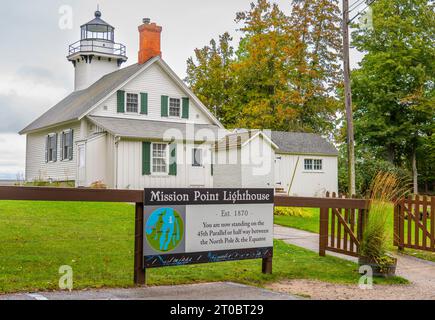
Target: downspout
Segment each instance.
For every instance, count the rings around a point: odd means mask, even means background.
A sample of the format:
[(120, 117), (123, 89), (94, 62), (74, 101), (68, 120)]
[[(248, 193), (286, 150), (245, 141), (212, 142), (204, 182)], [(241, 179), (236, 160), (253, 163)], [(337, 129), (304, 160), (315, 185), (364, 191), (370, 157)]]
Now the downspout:
[(114, 181), (115, 189), (118, 189), (118, 147), (119, 141), (122, 139), (118, 136), (116, 136), (114, 137), (115, 141), (115, 147), (114, 164)]

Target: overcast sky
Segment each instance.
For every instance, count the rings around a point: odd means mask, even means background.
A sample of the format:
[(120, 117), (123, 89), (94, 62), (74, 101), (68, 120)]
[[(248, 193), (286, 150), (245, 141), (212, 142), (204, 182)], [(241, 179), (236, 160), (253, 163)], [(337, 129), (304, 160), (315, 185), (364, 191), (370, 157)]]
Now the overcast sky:
[[(24, 172), (25, 150), (25, 139), (16, 133), (73, 90), (73, 65), (66, 60), (68, 45), (80, 39), (80, 26), (93, 18), (94, 12), (98, 3), (102, 12), (102, 19), (115, 27), (115, 41), (126, 45), (129, 59), (125, 66), (137, 62), (138, 40), (138, 27), (145, 16), (163, 27), (162, 40), (163, 58), (181, 78), (185, 77), (186, 61), (195, 48), (204, 46), (212, 39), (228, 30), (237, 39), (236, 30), (238, 26), (234, 21), (236, 11), (248, 10), (251, 0), (127, 0), (120, 1), (110, 0), (21, 0), (19, 1), (2, 1), (1, 11), (2, 21), (0, 32), (0, 115), (0, 179), (14, 178), (18, 172)], [(61, 28), (59, 24), (63, 16), (60, 12), (64, 6), (72, 7), (72, 29)], [(276, 0), (282, 9), (288, 13), (290, 0)], [(360, 58), (360, 54), (352, 52), (353, 66)]]

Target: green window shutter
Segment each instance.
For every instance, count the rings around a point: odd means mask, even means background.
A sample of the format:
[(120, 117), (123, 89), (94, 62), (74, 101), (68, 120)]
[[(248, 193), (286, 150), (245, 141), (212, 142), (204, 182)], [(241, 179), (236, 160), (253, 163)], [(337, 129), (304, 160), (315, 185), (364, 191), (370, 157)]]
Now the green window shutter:
[(161, 96), (161, 116), (164, 117), (168, 117), (168, 111), (169, 97), (167, 96)]
[(71, 129), (70, 136), (69, 149), (70, 147), (69, 160), (73, 160), (74, 146), (74, 131), (75, 130)]
[(58, 140), (58, 134), (56, 133), (54, 137), (54, 157), (53, 161), (56, 162), (57, 162), (58, 146), (57, 142)]
[(182, 118), (185, 119), (189, 119), (189, 98), (183, 98), (182, 101), (183, 101), (182, 106)]
[(148, 114), (148, 93), (141, 93), (141, 114), (146, 115)]
[(117, 93), (117, 112), (120, 113), (124, 113), (125, 111), (125, 91), (119, 90)]
[(45, 153), (45, 162), (48, 163), (49, 159), (49, 137), (47, 134), (46, 138)]
[(145, 175), (150, 175), (151, 173), (151, 142), (143, 142), (142, 145), (142, 174)]
[(177, 160), (176, 149), (177, 145), (176, 143), (172, 143), (171, 145), (170, 143), (170, 156), (169, 171), (169, 175), (176, 176), (177, 174)]

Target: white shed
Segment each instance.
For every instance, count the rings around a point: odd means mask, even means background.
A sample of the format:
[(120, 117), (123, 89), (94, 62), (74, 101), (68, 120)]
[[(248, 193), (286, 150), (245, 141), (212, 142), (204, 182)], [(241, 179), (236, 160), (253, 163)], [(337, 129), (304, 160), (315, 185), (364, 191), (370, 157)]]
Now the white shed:
[(275, 158), (275, 152), (277, 145), (266, 135), (260, 130), (239, 132), (230, 134), (216, 144), (215, 148), (213, 169), (214, 183), (214, 188), (274, 188), (274, 176), (275, 172), (273, 163)]
[(275, 187), (277, 191), (293, 196), (322, 197), (327, 191), (332, 192), (338, 192), (338, 151), (334, 146), (325, 139), (318, 135), (309, 133), (291, 132), (274, 132), (271, 132), (272, 141), (278, 146), (275, 157)]

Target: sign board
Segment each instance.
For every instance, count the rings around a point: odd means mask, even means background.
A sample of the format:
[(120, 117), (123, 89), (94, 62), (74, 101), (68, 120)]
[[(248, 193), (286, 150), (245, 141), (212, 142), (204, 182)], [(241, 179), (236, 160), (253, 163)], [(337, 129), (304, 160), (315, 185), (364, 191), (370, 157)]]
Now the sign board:
[(192, 264), (238, 260), (271, 258), (273, 254), (273, 221), (274, 193), (273, 189), (162, 189), (145, 189), (144, 210), (144, 268), (151, 268)]

